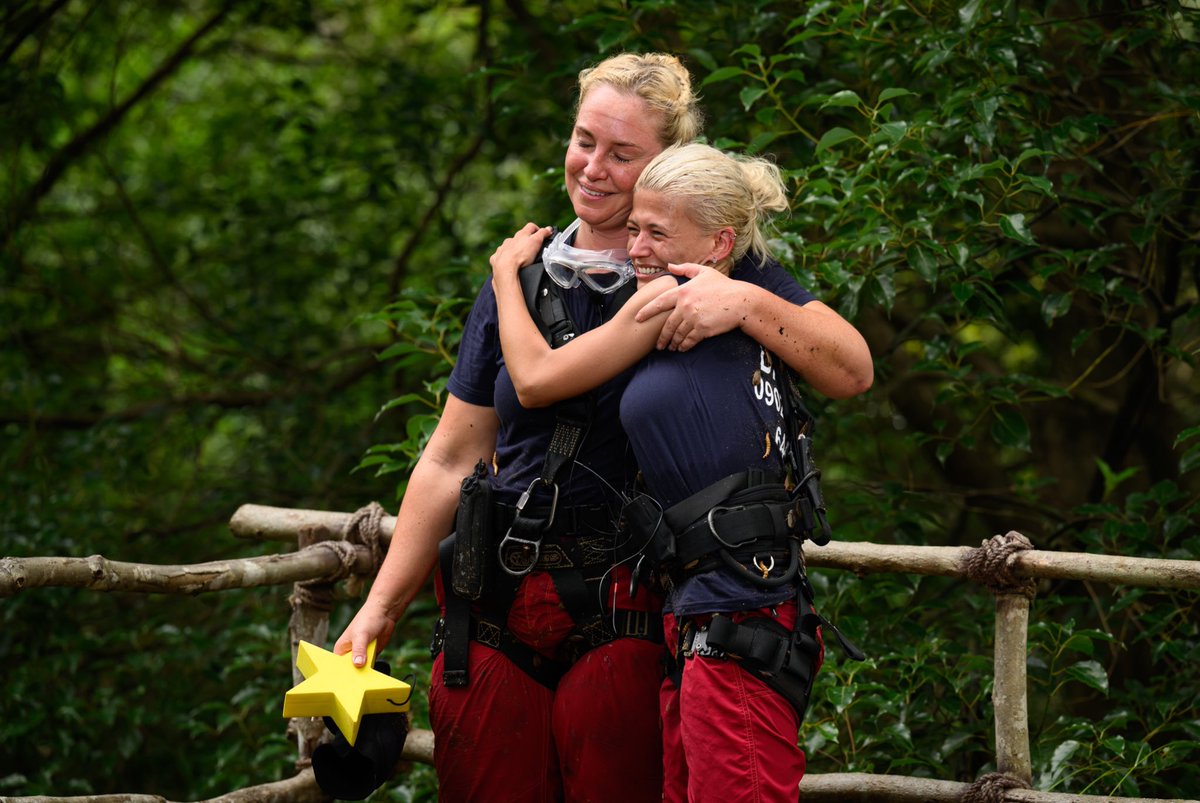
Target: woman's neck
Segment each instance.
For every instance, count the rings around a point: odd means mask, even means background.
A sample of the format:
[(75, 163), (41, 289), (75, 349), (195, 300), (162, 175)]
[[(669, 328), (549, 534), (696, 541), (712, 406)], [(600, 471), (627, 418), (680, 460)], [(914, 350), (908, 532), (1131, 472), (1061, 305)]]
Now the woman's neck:
[(582, 220), (574, 238), (574, 247), (589, 250), (626, 249), (628, 242), (628, 235), (623, 223), (620, 227), (595, 227)]

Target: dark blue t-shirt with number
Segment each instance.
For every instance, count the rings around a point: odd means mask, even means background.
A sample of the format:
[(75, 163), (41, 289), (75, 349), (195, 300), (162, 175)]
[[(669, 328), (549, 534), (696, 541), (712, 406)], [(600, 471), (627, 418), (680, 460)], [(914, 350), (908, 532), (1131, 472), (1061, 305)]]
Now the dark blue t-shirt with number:
[[(786, 440), (779, 390), (783, 381), (780, 361), (751, 338), (737, 330), (705, 340), (686, 352), (654, 351), (638, 365), (621, 401), (621, 417), (651, 496), (665, 509), (725, 477), (750, 468), (783, 471)], [(727, 570), (721, 569), (694, 576), (675, 587), (667, 603), (676, 616), (758, 609), (778, 604), (794, 596), (794, 588), (764, 589), (746, 583)], [(773, 260), (760, 268), (744, 257), (731, 273), (733, 278), (757, 284), (799, 306), (814, 298)]]

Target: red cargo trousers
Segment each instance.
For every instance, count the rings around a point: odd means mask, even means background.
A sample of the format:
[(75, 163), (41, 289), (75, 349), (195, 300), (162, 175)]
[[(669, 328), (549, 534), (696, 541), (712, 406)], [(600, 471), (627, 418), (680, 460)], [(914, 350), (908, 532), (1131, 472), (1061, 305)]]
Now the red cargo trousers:
[[(554, 691), (536, 682), (498, 651), (471, 641), (468, 662), (469, 685), (450, 689), (442, 683), (443, 654), (435, 659), (430, 687), (430, 718), (435, 737), (435, 764), (441, 801), (480, 803), (613, 803), (656, 803), (662, 799), (662, 757), (657, 698), (663, 674), (663, 645), (639, 638), (620, 638), (584, 653), (565, 674)], [(523, 579), (508, 618), (509, 631), (539, 652), (550, 657), (573, 629), (573, 622), (562, 606), (549, 573), (534, 572)], [(619, 566), (609, 587), (609, 608), (661, 612), (661, 602), (641, 588), (633, 598), (628, 595), (629, 574)]]

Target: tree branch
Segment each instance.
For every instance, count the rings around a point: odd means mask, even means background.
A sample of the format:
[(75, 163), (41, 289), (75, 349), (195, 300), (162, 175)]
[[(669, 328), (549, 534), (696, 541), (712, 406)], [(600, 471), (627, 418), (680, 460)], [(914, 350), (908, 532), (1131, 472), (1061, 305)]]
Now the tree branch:
[(14, 34), (12, 39), (0, 54), (0, 63), (4, 63), (9, 61), (24, 41), (47, 22), (70, 1), (68, 0), (56, 0), (39, 12), (32, 12), (26, 25)]
[(453, 182), (479, 153), (483, 145), (491, 136), (494, 117), (494, 105), (492, 99), (493, 78), (491, 73), (492, 57), (487, 32), (490, 16), (490, 3), (486, 0), (479, 3), (480, 12), (477, 30), (477, 55), (485, 70), (484, 88), (482, 93), (484, 108), (479, 131), (472, 141), (451, 164), (437, 189), (433, 200), (409, 235), (394, 262), (388, 285), (388, 298), (395, 298), (407, 273), (409, 261), (434, 217), (446, 203)]
[(137, 104), (149, 95), (182, 66), (200, 41), (218, 27), (234, 6), (233, 0), (225, 0), (217, 11), (189, 37), (126, 99), (111, 109), (92, 126), (76, 136), (51, 157), (39, 178), (10, 211), (5, 221), (0, 247), (6, 248), (19, 228), (33, 216), (40, 201), (47, 195), (70, 166), (113, 130)]
[(353, 574), (368, 574), (375, 568), (370, 548), (340, 541), (327, 541), (296, 552), (252, 558), (234, 559), (182, 565), (157, 565), (112, 561), (100, 555), (83, 558), (59, 557), (0, 558), (0, 598), (10, 597), (23, 590), (35, 587), (74, 587), (106, 592), (133, 592), (189, 595), (231, 589), (247, 589), (325, 578), (336, 579), (343, 570), (341, 551), (345, 550)]

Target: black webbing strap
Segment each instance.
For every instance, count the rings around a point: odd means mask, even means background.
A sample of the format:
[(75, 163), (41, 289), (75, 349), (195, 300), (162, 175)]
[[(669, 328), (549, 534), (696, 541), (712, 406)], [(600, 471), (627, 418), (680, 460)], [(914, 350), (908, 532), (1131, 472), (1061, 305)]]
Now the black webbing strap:
[(587, 581), (579, 570), (551, 571), (551, 577), (561, 602), (575, 624), (575, 627), (585, 640), (585, 647), (589, 649), (599, 646), (615, 638), (615, 633), (607, 624), (600, 602), (602, 598), (601, 578), (597, 578), (592, 582)]
[(556, 483), (564, 468), (574, 461), (594, 411), (594, 400), (592, 392), (582, 396), (560, 402), (555, 407), (556, 418), (555, 429), (552, 435), (540, 477), (543, 484), (548, 487)]
[(664, 521), (673, 532), (681, 532), (694, 522), (704, 516), (714, 507), (723, 503), (736, 493), (754, 485), (758, 485), (771, 481), (781, 482), (782, 478), (778, 474), (753, 469), (735, 473), (715, 482), (672, 506), (664, 512)]
[(785, 487), (778, 485), (777, 499), (762, 499), (741, 503), (730, 499), (731, 510), (718, 506), (676, 536), (676, 552), (678, 564), (685, 566), (698, 559), (722, 549), (735, 552), (740, 547), (765, 542), (769, 545), (783, 545), (783, 540), (793, 528), (789, 524), (788, 517), (795, 505)]
[(814, 611), (808, 581), (805, 577), (798, 585), (796, 620), (791, 631), (775, 620), (764, 616), (753, 616), (736, 623), (728, 615), (718, 614), (713, 616), (706, 629), (706, 648), (721, 657), (734, 658), (748, 671), (760, 679), (790, 703), (802, 722), (807, 709), (813, 682), (820, 666), (822, 647), (816, 631), (822, 620)]
[(517, 586), (498, 577), (498, 583), (480, 601), (482, 608), (479, 613), (473, 615), (470, 601), (454, 592), (450, 584), (450, 564), (455, 536), (451, 535), (439, 544), (439, 557), (443, 580), (445, 615), (435, 630), (433, 654), (440, 650), (443, 655), (443, 684), (449, 688), (465, 687), (468, 683), (469, 643), (476, 641), (501, 652), (520, 669), (536, 681), (553, 690), (570, 665), (565, 662), (549, 659), (514, 637), (504, 623)]
[(828, 521), (820, 481), (821, 473), (813, 459), (811, 435), (814, 425), (813, 418), (800, 396), (794, 372), (785, 364), (781, 362), (783, 389), (780, 395), (784, 420), (791, 446), (788, 456), (797, 493), (803, 502), (801, 509), (804, 518), (802, 526), (808, 538), (818, 545), (826, 545), (832, 537), (832, 528)]
[[(752, 469), (733, 474), (714, 483), (673, 506), (663, 513), (662, 519), (674, 536), (673, 548), (669, 552), (672, 566), (685, 566), (719, 551), (740, 552), (739, 547), (751, 548), (765, 539), (772, 546), (781, 546), (794, 529), (795, 519), (791, 514), (796, 504), (795, 496), (783, 485), (783, 477), (775, 472)], [(656, 533), (655, 537), (665, 537), (665, 533)]]
[[(439, 543), (439, 563), (443, 581), (445, 616), (441, 626), (441, 648), (443, 655), (443, 684), (449, 688), (465, 687), (468, 683), (468, 665), (470, 622), (470, 601), (454, 592), (451, 577), (455, 534), (451, 535)], [(437, 639), (435, 634), (435, 649)]]
[[(519, 270), (519, 278), (527, 307), (540, 332), (552, 348), (558, 348), (576, 337), (576, 327), (560, 290), (547, 276), (542, 262), (538, 261)], [(595, 404), (592, 392), (555, 403), (556, 422), (540, 476), (543, 489), (552, 489), (557, 499), (557, 482), (564, 468), (573, 462), (591, 421)], [(519, 514), (512, 523), (512, 531), (533, 543), (539, 540), (538, 533), (550, 523)], [(537, 482), (531, 484), (528, 494), (532, 494)]]

